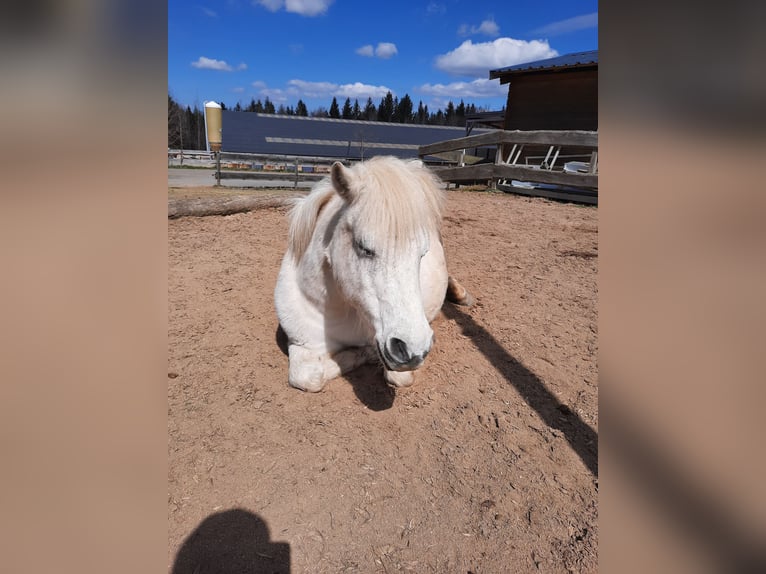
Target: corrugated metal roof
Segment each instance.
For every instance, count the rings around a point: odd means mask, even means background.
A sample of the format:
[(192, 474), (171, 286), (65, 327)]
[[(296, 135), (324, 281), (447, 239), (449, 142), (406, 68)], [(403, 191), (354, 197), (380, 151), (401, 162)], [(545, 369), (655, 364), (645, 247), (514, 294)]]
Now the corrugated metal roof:
[(598, 64), (598, 50), (572, 53), (556, 57), (519, 64), (503, 68), (492, 70), (489, 73), (489, 78), (494, 79), (504, 76), (516, 73), (523, 73), (529, 71), (540, 71), (555, 70), (561, 68)]
[(459, 127), (387, 123), (381, 122), (260, 114), (252, 112), (236, 112), (227, 110), (222, 113), (222, 151), (274, 155), (291, 155), (344, 158), (367, 158), (382, 154), (408, 158), (417, 157), (420, 146), (465, 136), (465, 127)]

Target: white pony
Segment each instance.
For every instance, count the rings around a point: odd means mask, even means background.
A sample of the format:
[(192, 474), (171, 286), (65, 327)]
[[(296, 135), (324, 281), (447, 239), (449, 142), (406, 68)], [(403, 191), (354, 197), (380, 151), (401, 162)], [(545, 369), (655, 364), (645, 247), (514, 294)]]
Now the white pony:
[(288, 339), (289, 385), (306, 391), (319, 392), (328, 381), (365, 363), (379, 361), (383, 364), (385, 380), (392, 386), (403, 387), (413, 384), (413, 370), (421, 366), (433, 344), (433, 332), (429, 324), (440, 310), (446, 295), (455, 303), (470, 305), (472, 301), (465, 289), (448, 276), (440, 232), (445, 193), (439, 180), (419, 161), (405, 161), (392, 157), (376, 157), (348, 168), (337, 162), (332, 165), (331, 176), (319, 182), (308, 196), (297, 200), (290, 214), (288, 249), (283, 259), (275, 291), (275, 303), (279, 322)]

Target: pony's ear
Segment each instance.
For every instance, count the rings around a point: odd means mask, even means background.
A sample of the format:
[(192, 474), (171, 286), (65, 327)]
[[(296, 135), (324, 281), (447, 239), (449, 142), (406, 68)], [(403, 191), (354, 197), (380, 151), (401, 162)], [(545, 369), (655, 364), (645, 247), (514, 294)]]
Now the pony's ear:
[(352, 185), (353, 177), (349, 169), (345, 167), (342, 163), (335, 161), (331, 168), (331, 175), (333, 187), (336, 191), (347, 203), (351, 203), (356, 195)]

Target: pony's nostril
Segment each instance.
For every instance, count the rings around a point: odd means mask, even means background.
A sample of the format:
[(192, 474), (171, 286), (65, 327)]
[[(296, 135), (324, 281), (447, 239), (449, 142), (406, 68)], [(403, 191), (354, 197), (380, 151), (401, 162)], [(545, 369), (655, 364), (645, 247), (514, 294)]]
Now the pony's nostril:
[(389, 350), (393, 358), (400, 363), (407, 363), (412, 359), (408, 348), (405, 342), (395, 337), (389, 340)]

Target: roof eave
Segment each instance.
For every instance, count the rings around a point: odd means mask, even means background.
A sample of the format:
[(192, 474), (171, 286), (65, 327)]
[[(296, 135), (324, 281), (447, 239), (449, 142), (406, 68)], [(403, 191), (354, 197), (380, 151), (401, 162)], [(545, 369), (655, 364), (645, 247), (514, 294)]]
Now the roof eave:
[(560, 66), (548, 67), (530, 68), (519, 70), (506, 70), (504, 69), (490, 70), (489, 75), (489, 79), (500, 79), (501, 84), (509, 83), (512, 76), (516, 76), (523, 75), (541, 73), (553, 73), (577, 69), (598, 68), (598, 62), (584, 63)]

